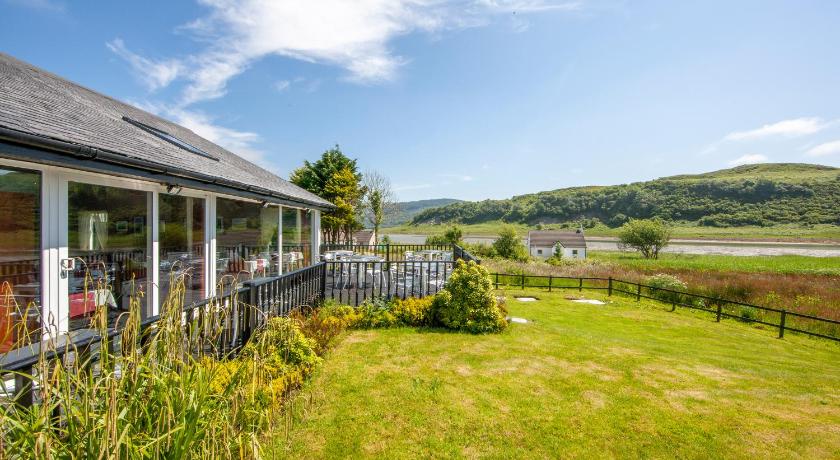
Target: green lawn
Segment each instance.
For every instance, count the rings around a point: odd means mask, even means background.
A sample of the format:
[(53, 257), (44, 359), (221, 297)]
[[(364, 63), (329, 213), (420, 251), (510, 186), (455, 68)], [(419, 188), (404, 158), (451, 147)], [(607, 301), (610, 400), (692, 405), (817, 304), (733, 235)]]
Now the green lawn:
[[(703, 227), (687, 224), (675, 224), (672, 229), (672, 238), (697, 239), (792, 241), (840, 241), (840, 226), (832, 225), (816, 225), (807, 227), (796, 225), (779, 225), (767, 227), (752, 226), (719, 228), (715, 227)], [(429, 224), (417, 225), (410, 225), (404, 225), (382, 229), (382, 234), (421, 234), (426, 235), (441, 234), (452, 225), (447, 224), (433, 225)], [(502, 222), (487, 222), (482, 224), (459, 225), (466, 236), (497, 236), (502, 225)], [(600, 225), (585, 231), (588, 236), (618, 236), (618, 229)], [(537, 228), (521, 224), (515, 224), (514, 227), (524, 236), (529, 231)], [(555, 225), (545, 225), (545, 229), (555, 229)]]
[(645, 259), (637, 253), (631, 252), (609, 251), (589, 251), (588, 257), (595, 260), (611, 262), (640, 269), (652, 271), (663, 269), (678, 270), (704, 270), (746, 272), (755, 273), (764, 272), (790, 274), (807, 274), (840, 276), (840, 257), (818, 257), (787, 255), (777, 256), (736, 256), (707, 254), (703, 255), (690, 254), (662, 253), (657, 260)]
[(362, 457), (407, 458), (493, 457), (662, 458), (777, 458), (781, 457), (838, 458), (840, 451), (840, 345), (789, 334), (784, 340), (775, 339), (775, 331), (757, 329), (731, 320), (716, 324), (710, 315), (688, 311), (668, 312), (659, 304), (612, 298), (603, 306), (574, 303), (557, 294), (533, 291), (540, 301), (528, 304), (511, 299), (519, 291), (507, 291), (510, 314), (534, 321), (528, 324), (514, 324), (504, 334), (483, 336), (409, 329), (349, 332), (327, 358), (316, 376), (295, 399), (287, 430), (276, 433), (273, 455), (305, 458)]

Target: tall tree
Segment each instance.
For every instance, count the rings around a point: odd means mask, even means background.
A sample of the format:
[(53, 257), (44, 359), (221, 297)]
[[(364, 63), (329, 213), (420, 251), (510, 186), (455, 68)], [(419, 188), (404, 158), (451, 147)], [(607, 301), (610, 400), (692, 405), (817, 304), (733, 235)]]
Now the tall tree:
[(364, 193), (364, 188), (361, 183), (362, 176), (358, 169), (356, 160), (348, 158), (337, 145), (322, 154), (320, 159), (312, 163), (306, 160), (303, 166), (293, 171), (290, 176), (291, 182), (307, 190), (320, 196), (336, 205), (336, 209), (325, 213), (322, 218), (322, 228), (324, 232), (326, 242), (331, 243), (339, 242), (343, 239), (349, 239), (352, 232), (362, 226), (357, 219), (359, 206)]
[(398, 208), (393, 190), (389, 179), (385, 176), (374, 170), (370, 170), (364, 173), (363, 183), (366, 192), (363, 204), (363, 211), (366, 218), (372, 223), (375, 237), (380, 238), (380, 228), (385, 215), (392, 212), (396, 212)]

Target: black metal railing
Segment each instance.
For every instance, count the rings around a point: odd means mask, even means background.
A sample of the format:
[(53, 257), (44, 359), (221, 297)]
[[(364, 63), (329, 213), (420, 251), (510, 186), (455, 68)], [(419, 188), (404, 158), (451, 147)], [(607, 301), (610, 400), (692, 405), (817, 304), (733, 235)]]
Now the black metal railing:
[(444, 286), (455, 266), (455, 261), (401, 261), (334, 261), (326, 262), (325, 273), (324, 297), (342, 303), (357, 306), (367, 300), (375, 298), (393, 298), (424, 297), (437, 294)]
[[(246, 281), (242, 285), (219, 289), (224, 293), (183, 308), (179, 322), (186, 330), (188, 336), (200, 336), (196, 342), (204, 344), (202, 350), (195, 350), (196, 354), (206, 353), (208, 349), (220, 357), (234, 356), (256, 329), (272, 316), (286, 315), (294, 308), (317, 304), (324, 299), (326, 274), (326, 263), (321, 263), (280, 276)], [(11, 396), (18, 404), (31, 405), (35, 396), (32, 380), (39, 362), (61, 360), (69, 357), (90, 356), (95, 363), (99, 353), (91, 353), (91, 349), (104, 343), (112, 350), (114, 343), (120, 343), (124, 328), (113, 328), (104, 333), (90, 329), (84, 329), (61, 335), (57, 339), (29, 344), (0, 355), (0, 388), (3, 392), (2, 396)], [(155, 315), (140, 322), (140, 341), (148, 343), (165, 317)], [(10, 376), (14, 381), (14, 391), (9, 392), (6, 383)], [(206, 334), (207, 341), (200, 340)], [(214, 327), (207, 327), (211, 322)]]
[(478, 264), (482, 261), (473, 255), (468, 251), (457, 244), (453, 244), (453, 257), (456, 261), (459, 260), (464, 260), (468, 262), (472, 261)]
[(781, 308), (768, 307), (731, 300), (647, 285), (640, 283), (612, 278), (590, 277), (570, 277), (545, 275), (506, 274), (494, 273), (491, 277), (496, 289), (503, 285), (522, 289), (531, 288), (547, 289), (550, 293), (553, 289), (593, 290), (607, 291), (609, 297), (616, 293), (632, 297), (638, 301), (643, 298), (659, 301), (672, 306), (671, 312), (681, 307), (713, 313), (718, 323), (723, 318), (730, 318), (771, 327), (777, 330), (779, 338), (783, 338), (786, 331), (790, 331), (840, 342), (840, 321), (797, 312)]

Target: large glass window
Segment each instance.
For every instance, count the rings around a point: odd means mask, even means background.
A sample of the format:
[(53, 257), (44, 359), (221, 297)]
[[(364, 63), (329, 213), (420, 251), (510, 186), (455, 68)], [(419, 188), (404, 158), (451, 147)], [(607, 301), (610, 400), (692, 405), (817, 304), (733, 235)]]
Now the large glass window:
[(159, 305), (162, 307), (172, 288), (172, 282), (179, 283), (184, 282), (184, 305), (190, 305), (205, 298), (204, 243), (205, 226), (204, 221), (204, 199), (162, 194), (159, 197), (159, 246), (160, 250), (159, 267)]
[(0, 169), (0, 352), (5, 352), (30, 338), (34, 338), (40, 335), (41, 320), (40, 259), (40, 173)]
[(149, 275), (149, 248), (150, 242), (147, 218), (150, 214), (151, 193), (105, 186), (69, 182), (68, 187), (68, 256), (76, 260), (75, 268), (68, 273), (70, 330), (88, 327), (90, 315), (94, 312), (97, 305), (106, 305), (109, 309), (111, 324), (116, 317), (129, 310), (130, 302), (133, 295), (142, 302), (143, 314), (148, 314), (149, 299), (147, 282)]
[(279, 263), (278, 238), (279, 207), (275, 206), (265, 207), (256, 203), (218, 198), (217, 203), (216, 221), (217, 261), (217, 279), (221, 282), (226, 275), (232, 275), (240, 281), (251, 278), (277, 275)]
[(312, 264), (311, 237), (311, 216), (308, 211), (294, 208), (289, 208), (283, 207), (283, 268), (284, 272), (288, 272), (300, 268), (308, 266)]

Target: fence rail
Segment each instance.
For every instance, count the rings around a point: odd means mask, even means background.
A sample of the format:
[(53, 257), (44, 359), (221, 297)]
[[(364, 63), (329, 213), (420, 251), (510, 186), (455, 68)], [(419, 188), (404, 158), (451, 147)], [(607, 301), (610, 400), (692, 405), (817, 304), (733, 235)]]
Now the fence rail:
[(423, 297), (435, 294), (441, 290), (450, 276), (455, 265), (455, 261), (383, 261), (375, 262), (333, 261), (325, 263), (325, 298), (333, 299), (341, 303), (357, 306), (367, 300), (375, 298), (392, 298)]
[(777, 329), (779, 338), (783, 338), (786, 331), (790, 331), (840, 342), (840, 321), (788, 310), (751, 304), (739, 301), (731, 300), (657, 287), (635, 282), (612, 278), (590, 277), (570, 277), (545, 275), (504, 274), (494, 273), (491, 277), (496, 288), (503, 286), (546, 289), (550, 292), (556, 289), (589, 290), (607, 291), (609, 297), (616, 293), (633, 297), (638, 301), (643, 298), (655, 300), (672, 305), (672, 312), (678, 307), (682, 307), (712, 313), (718, 322), (724, 317), (752, 323), (765, 325)]

